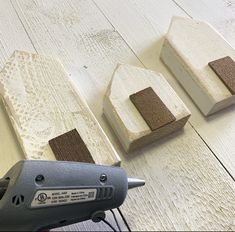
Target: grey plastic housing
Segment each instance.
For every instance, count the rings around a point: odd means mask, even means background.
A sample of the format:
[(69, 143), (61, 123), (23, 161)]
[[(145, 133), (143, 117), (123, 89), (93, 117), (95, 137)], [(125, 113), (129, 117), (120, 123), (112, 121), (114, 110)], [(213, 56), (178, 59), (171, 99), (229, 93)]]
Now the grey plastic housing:
[[(34, 231), (54, 228), (83, 221), (90, 219), (95, 212), (100, 211), (104, 211), (118, 207), (122, 204), (125, 199), (127, 193), (128, 187), (127, 177), (125, 172), (122, 168), (110, 166), (105, 166), (75, 162), (53, 161), (37, 161), (30, 160), (26, 161), (21, 161), (14, 165), (1, 180), (9, 179), (8, 187), (0, 201), (0, 230)], [(99, 189), (108, 186), (113, 189), (112, 196), (108, 199), (98, 199), (88, 202), (84, 202), (54, 206), (32, 208), (31, 203), (34, 198), (35, 194), (38, 190), (59, 189), (78, 189), (95, 188)], [(40, 182), (36, 183), (36, 177), (42, 175), (44, 179)], [(107, 176), (107, 180), (101, 182), (100, 176), (104, 174)], [(15, 198), (19, 199), (16, 205)]]

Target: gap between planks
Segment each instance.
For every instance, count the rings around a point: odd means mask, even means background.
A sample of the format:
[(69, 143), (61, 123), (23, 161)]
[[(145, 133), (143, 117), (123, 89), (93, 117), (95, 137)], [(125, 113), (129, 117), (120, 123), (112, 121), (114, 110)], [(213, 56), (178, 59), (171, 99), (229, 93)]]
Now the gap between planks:
[(38, 53), (38, 52), (32, 40), (32, 39), (29, 34), (25, 27), (25, 26), (22, 21), (21, 18), (20, 18), (18, 13), (16, 9), (15, 8), (14, 3), (13, 5), (12, 0), (9, 0), (12, 7), (13, 7), (14, 11), (17, 16), (17, 17), (19, 20), (27, 36), (31, 43), (31, 44), (33, 47), (36, 53)]
[(117, 30), (110, 20), (105, 14), (102, 10), (98, 5), (95, 0), (92, 0), (93, 3), (104, 17), (109, 23), (112, 27), (122, 39), (125, 43), (126, 45), (132, 52), (136, 58), (142, 65), (145, 69), (146, 68), (144, 64), (132, 48), (121, 34), (121, 32), (120, 34), (118, 30), (117, 32)]
[(191, 18), (193, 18), (183, 7), (182, 8), (180, 4), (179, 4), (174, 0), (171, 1), (178, 7), (187, 15)]

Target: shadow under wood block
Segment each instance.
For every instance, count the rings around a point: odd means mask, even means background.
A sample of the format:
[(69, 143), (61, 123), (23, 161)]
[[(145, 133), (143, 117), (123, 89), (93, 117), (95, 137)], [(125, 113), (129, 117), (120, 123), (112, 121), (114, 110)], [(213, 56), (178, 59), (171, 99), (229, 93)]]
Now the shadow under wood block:
[(161, 53), (161, 59), (175, 76), (180, 83), (190, 96), (201, 111), (206, 116), (212, 114), (235, 103), (235, 97), (234, 92), (230, 87), (234, 88), (235, 84), (234, 64), (235, 56), (235, 51), (227, 41), (211, 26), (207, 23), (187, 18), (173, 17), (169, 30), (165, 38)]
[(183, 127), (191, 114), (185, 105), (162, 75), (149, 70), (128, 65), (119, 65), (115, 71), (104, 98), (103, 109), (106, 117), (120, 141), (124, 149), (128, 152), (134, 150), (163, 137)]
[[(72, 133), (80, 142), (87, 157), (80, 157), (77, 161), (89, 160), (101, 165), (120, 165), (120, 159), (107, 137), (98, 123), (84, 100), (71, 83), (62, 65), (57, 61), (46, 56), (19, 51), (16, 50), (3, 69), (0, 74), (0, 91), (3, 97), (4, 104), (25, 155), (27, 159), (36, 159), (55, 160), (56, 158), (49, 146), (48, 141), (52, 142), (54, 138), (75, 128), (78, 133)], [(69, 148), (63, 147), (61, 151)], [(69, 159), (72, 154), (70, 149)], [(71, 131), (69, 134), (64, 134), (70, 137)]]

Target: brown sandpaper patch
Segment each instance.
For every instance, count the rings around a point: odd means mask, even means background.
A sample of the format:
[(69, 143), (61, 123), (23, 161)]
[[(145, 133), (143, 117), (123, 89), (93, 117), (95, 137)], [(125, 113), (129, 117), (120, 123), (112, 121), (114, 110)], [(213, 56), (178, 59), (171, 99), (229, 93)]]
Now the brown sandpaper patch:
[(74, 129), (70, 131), (52, 139), (48, 142), (57, 160), (68, 161), (84, 162), (89, 163), (94, 163), (94, 161), (88, 149), (76, 129)]
[(227, 56), (226, 57), (213, 61), (209, 62), (208, 64), (221, 80), (231, 93), (232, 94), (234, 95), (235, 93), (235, 63), (231, 57)]
[(149, 87), (145, 89), (133, 94), (129, 96), (130, 99), (144, 119), (152, 131), (157, 129), (176, 120), (175, 116), (173, 115), (162, 101), (156, 94), (151, 87)]

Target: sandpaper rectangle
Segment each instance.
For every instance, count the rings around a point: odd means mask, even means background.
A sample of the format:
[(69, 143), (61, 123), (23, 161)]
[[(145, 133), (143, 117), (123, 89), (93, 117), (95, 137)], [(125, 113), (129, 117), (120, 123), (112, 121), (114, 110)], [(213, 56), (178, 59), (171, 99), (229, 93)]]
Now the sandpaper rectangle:
[(74, 129), (70, 131), (52, 139), (48, 142), (57, 160), (66, 161), (74, 161), (79, 162), (94, 163), (94, 161), (87, 147), (79, 134), (76, 129)]
[(213, 61), (209, 62), (208, 64), (221, 80), (231, 93), (232, 94), (234, 95), (235, 93), (235, 63), (231, 57), (227, 56), (226, 57)]
[(152, 131), (157, 129), (176, 120), (175, 116), (173, 115), (162, 101), (153, 90), (151, 87), (149, 87), (145, 89), (131, 95), (129, 97), (132, 102), (135, 106), (136, 108), (142, 116), (145, 121)]

